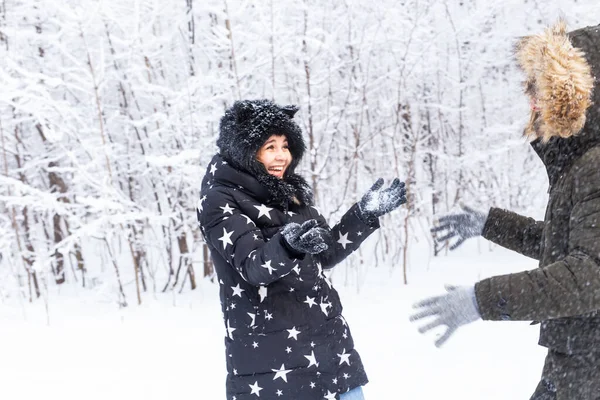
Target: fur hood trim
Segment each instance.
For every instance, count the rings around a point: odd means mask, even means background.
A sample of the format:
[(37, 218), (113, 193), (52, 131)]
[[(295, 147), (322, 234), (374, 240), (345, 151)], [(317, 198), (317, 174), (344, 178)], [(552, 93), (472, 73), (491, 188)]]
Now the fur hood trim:
[(589, 65), (582, 50), (573, 46), (568, 36), (565, 22), (561, 21), (546, 30), (542, 34), (525, 37), (518, 42), (515, 50), (518, 63), (526, 75), (526, 92), (536, 103), (532, 107), (530, 120), (525, 130), (525, 135), (535, 138), (541, 137), (544, 142), (555, 136), (566, 138), (576, 135), (582, 130), (586, 121), (586, 112), (592, 103), (591, 97), (594, 86), (594, 79)]
[(256, 160), (256, 153), (271, 135), (283, 135), (287, 138), (290, 152), (292, 156), (292, 161), (286, 172), (286, 176), (293, 174), (300, 162), (306, 149), (305, 143), (300, 128), (293, 119), (299, 108), (293, 105), (280, 106), (268, 100), (250, 100), (236, 101), (231, 108), (227, 109), (220, 121), (220, 133), (216, 143), (224, 159), (236, 168), (246, 171), (256, 176), (268, 173), (263, 165)]

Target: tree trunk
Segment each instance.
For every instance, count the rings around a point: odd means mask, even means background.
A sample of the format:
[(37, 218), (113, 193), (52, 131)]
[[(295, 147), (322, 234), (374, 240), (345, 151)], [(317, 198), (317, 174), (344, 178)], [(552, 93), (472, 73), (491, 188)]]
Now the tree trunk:
[(202, 244), (203, 260), (203, 277), (213, 277), (214, 273), (214, 269), (212, 261), (208, 247), (205, 242)]

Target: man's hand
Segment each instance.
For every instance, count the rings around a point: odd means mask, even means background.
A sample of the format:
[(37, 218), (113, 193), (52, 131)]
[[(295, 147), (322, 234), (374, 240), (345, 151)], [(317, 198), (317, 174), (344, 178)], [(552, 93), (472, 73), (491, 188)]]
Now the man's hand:
[(450, 250), (453, 250), (460, 246), (463, 242), (469, 238), (479, 236), (482, 234), (488, 214), (473, 209), (467, 206), (462, 206), (463, 213), (450, 214), (442, 217), (436, 222), (430, 232), (438, 234), (435, 238), (436, 242), (441, 244), (446, 241), (453, 238), (458, 238), (450, 247)]
[(461, 326), (475, 321), (481, 318), (478, 307), (474, 290), (474, 286), (464, 287), (459, 287), (447, 285), (446, 287), (447, 293), (440, 296), (430, 297), (412, 306), (419, 311), (410, 317), (410, 321), (414, 322), (427, 318), (433, 318), (433, 320), (427, 324), (420, 327), (419, 332), (424, 333), (439, 326), (446, 326), (447, 330), (435, 343), (436, 347), (441, 347), (456, 330)]

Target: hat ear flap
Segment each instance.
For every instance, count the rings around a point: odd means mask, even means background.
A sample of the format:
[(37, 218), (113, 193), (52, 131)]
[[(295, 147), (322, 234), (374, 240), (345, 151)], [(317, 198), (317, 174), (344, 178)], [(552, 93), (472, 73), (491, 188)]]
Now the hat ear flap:
[(294, 117), (294, 115), (298, 112), (299, 108), (297, 106), (293, 105), (289, 105), (281, 107), (281, 111), (289, 117), (290, 119)]
[(232, 109), (234, 113), (235, 117), (236, 123), (240, 124), (246, 121), (251, 118), (255, 110), (254, 105), (249, 101), (236, 101), (233, 106)]

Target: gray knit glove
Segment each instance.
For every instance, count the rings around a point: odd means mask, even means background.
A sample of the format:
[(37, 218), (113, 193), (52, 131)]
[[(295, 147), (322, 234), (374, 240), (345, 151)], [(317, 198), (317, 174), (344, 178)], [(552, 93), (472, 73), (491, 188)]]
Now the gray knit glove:
[(439, 326), (445, 325), (447, 328), (446, 332), (436, 340), (435, 345), (440, 348), (456, 330), (461, 326), (475, 321), (481, 318), (475, 295), (474, 286), (461, 287), (446, 285), (447, 294), (428, 298), (413, 305), (419, 312), (410, 317), (410, 321), (415, 322), (430, 317), (434, 320), (420, 327), (419, 332), (424, 333)]
[(388, 188), (382, 189), (384, 182), (383, 178), (379, 178), (365, 194), (358, 203), (358, 217), (365, 223), (370, 225), (378, 218), (394, 210), (407, 202), (405, 184), (396, 177)]
[(437, 221), (431, 231), (433, 233), (440, 234), (435, 237), (436, 242), (441, 244), (448, 240), (456, 237), (458, 239), (449, 248), (453, 250), (460, 246), (466, 239), (474, 237), (481, 236), (489, 213), (480, 212), (467, 206), (462, 206), (463, 213), (450, 214), (442, 217)]
[(328, 249), (328, 242), (331, 242), (331, 235), (328, 230), (317, 226), (318, 222), (314, 219), (305, 221), (302, 225), (295, 223), (287, 223), (282, 230), (282, 236), (287, 246), (294, 252), (302, 254), (306, 253), (313, 254), (318, 254)]

